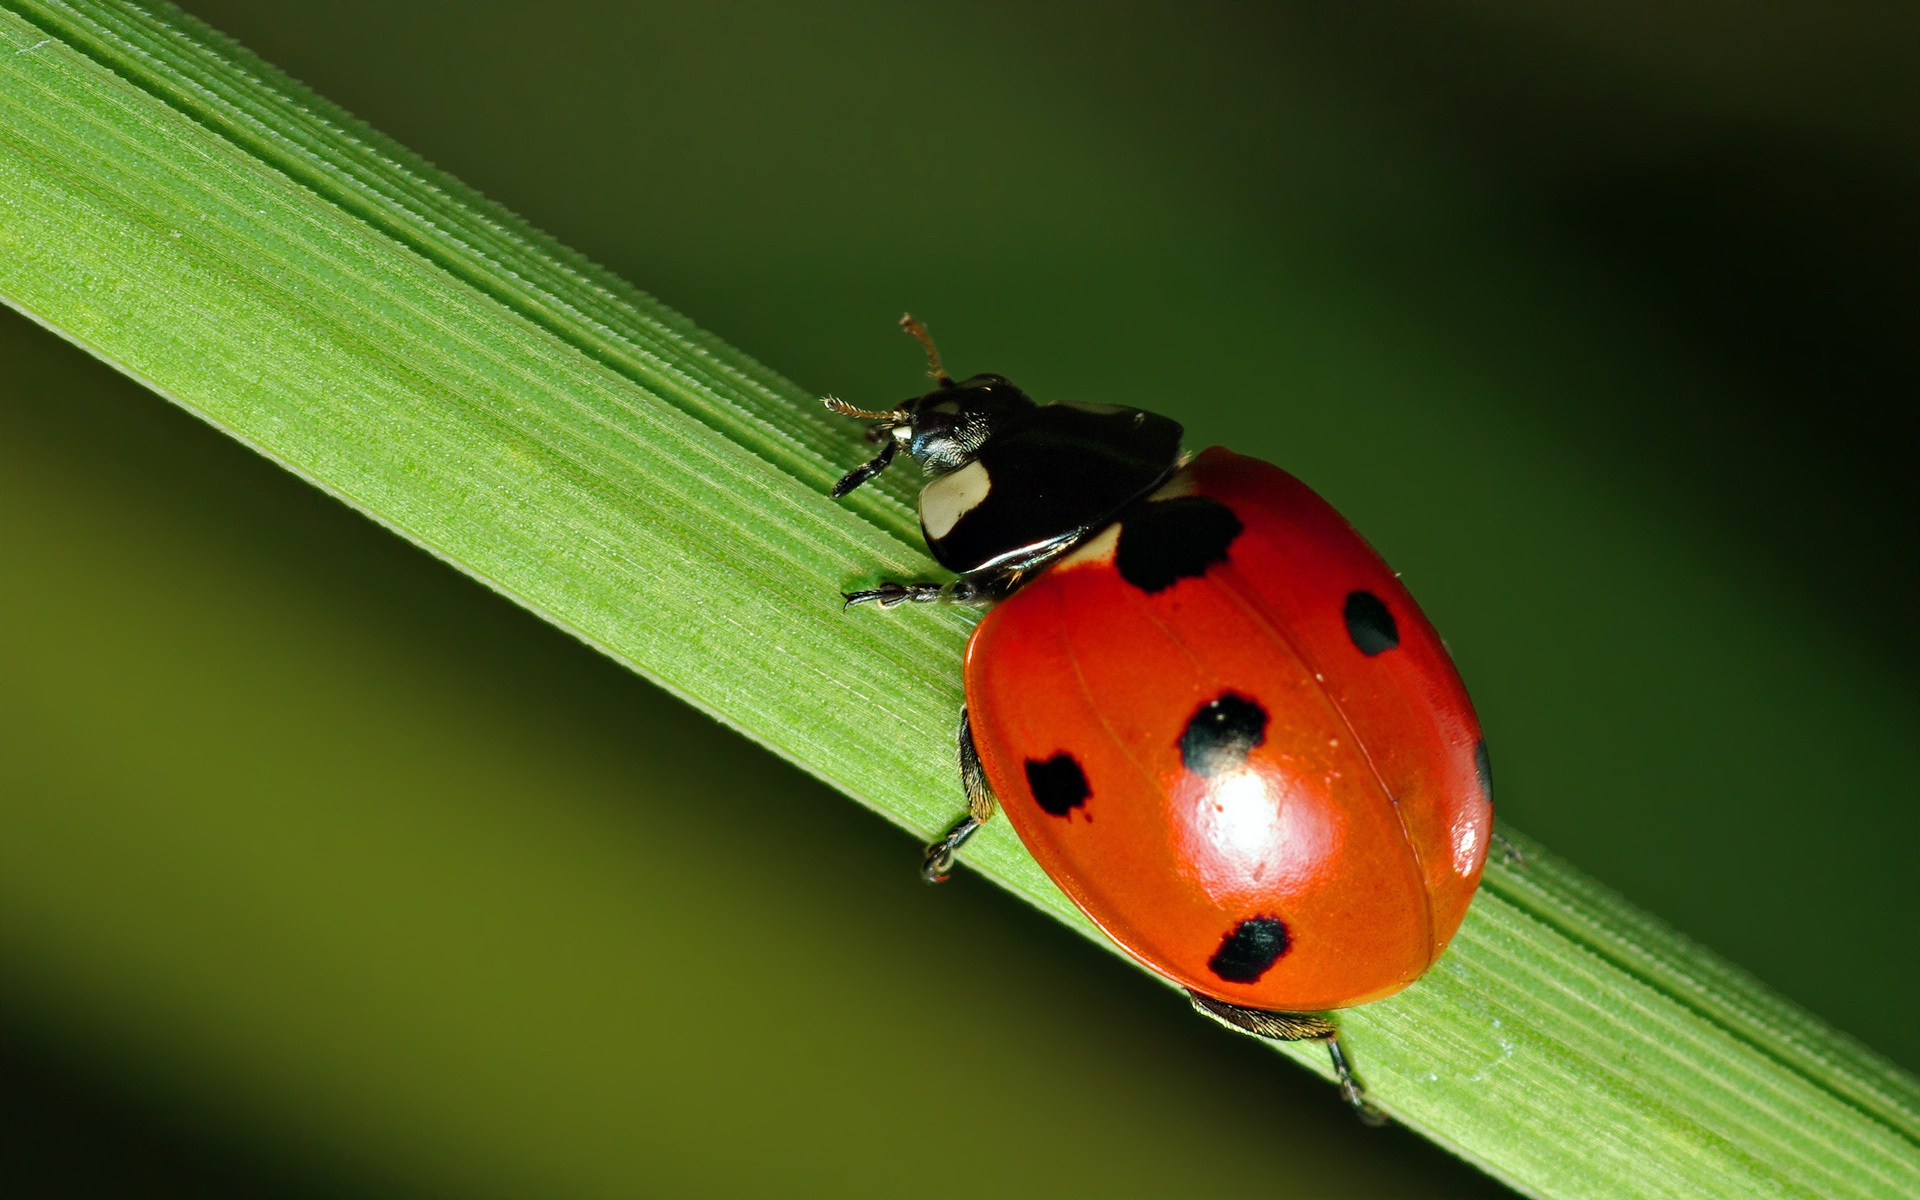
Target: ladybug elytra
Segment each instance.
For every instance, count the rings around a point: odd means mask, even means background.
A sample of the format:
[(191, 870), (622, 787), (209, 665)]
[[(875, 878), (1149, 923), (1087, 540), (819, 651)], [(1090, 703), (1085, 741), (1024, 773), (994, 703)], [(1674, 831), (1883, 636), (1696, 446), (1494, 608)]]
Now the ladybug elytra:
[(865, 411), (828, 398), (833, 411), (866, 420), (879, 453), (834, 486), (836, 499), (874, 477), (902, 450), (931, 472), (918, 500), (927, 547), (955, 581), (891, 583), (846, 595), (850, 605), (941, 601), (991, 605), (968, 644), (957, 750), (969, 813), (926, 853), (929, 880), (944, 880), (957, 850), (999, 809), (1062, 891), (1129, 955), (1185, 989), (1197, 1010), (1233, 1028), (1270, 1039), (1325, 1041), (1343, 1092), (1365, 1119), (1375, 1120), (1326, 1013), (1392, 995), (1418, 978), (1448, 945), (1476, 890), (1492, 833), (1489, 760), (1469, 697), (1440, 639), (1394, 573), (1329, 504), (1281, 469), (1217, 447), (1183, 458), (1178, 423), (1135, 408), (1034, 401), (1001, 376), (948, 377), (924, 327), (908, 316), (901, 324), (925, 345), (936, 389), (888, 411)]

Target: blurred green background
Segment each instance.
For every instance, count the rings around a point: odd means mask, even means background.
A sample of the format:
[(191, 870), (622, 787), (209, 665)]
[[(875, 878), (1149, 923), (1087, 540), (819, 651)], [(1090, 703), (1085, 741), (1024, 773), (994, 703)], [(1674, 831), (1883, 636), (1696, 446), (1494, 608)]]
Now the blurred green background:
[[(890, 323), (907, 307), (930, 321), (956, 371), (1002, 371), (1039, 396), (1142, 404), (1298, 473), (1342, 507), (1407, 578), (1453, 646), (1487, 723), (1507, 820), (1908, 1069), (1920, 1066), (1914, 846), (1920, 840), (1915, 317), (1920, 314), (1920, 20), (1912, 6), (1386, 6), (194, 3), (187, 8), (370, 122), (812, 389), (877, 403), (918, 390), (920, 362)], [(1365, 1131), (1308, 1075), (1187, 1015), (1170, 992), (974, 879), (923, 889), (905, 836), (16, 317), (0, 324), (0, 1191), (8, 1195), (1491, 1195), (1499, 1187), (1403, 1131)]]

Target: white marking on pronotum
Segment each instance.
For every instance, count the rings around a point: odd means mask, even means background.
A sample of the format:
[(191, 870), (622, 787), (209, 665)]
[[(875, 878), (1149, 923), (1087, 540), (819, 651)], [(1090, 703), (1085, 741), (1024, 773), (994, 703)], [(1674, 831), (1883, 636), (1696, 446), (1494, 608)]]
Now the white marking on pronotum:
[(922, 524), (928, 539), (935, 540), (944, 538), (959, 520), (987, 498), (991, 485), (991, 480), (984, 466), (977, 460), (931, 481), (922, 489), (919, 506)]

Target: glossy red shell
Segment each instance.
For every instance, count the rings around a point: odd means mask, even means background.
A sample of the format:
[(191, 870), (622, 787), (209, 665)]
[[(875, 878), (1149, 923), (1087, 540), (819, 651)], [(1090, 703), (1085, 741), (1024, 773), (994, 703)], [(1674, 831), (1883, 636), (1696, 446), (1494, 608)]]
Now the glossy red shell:
[[(1403, 989), (1429, 968), (1459, 926), (1479, 880), (1491, 830), (1478, 721), (1445, 647), (1398, 578), (1334, 509), (1288, 473), (1216, 447), (1195, 457), (1160, 494), (1199, 494), (1228, 506), (1243, 528), (1206, 572), (1151, 593), (1121, 577), (1111, 529), (1048, 569), (986, 614), (967, 648), (966, 691), (978, 753), (1007, 817), (1042, 867), (1094, 922), (1142, 963), (1192, 990), (1250, 1008), (1312, 1012), (1364, 1003)], [(1255, 699), (1269, 716), (1263, 738), (1237, 770), (1205, 778), (1183, 764), (1179, 738), (1199, 707), (1229, 691)], [(1225, 979), (1210, 965), (1241, 921), (1283, 921), (1287, 949), (1252, 981)], [(1089, 785), (1085, 802), (1058, 816), (1039, 806), (1026, 765), (1071, 754)], [(1350, 633), (1343, 606), (1357, 590), (1375, 595), (1395, 617), (1398, 645), (1368, 656)]]

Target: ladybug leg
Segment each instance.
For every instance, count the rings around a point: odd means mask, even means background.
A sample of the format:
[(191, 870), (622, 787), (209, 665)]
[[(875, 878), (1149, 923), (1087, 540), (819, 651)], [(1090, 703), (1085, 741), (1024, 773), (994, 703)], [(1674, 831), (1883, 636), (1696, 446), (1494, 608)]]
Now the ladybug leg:
[(1526, 864), (1528, 859), (1524, 851), (1502, 833), (1496, 829), (1490, 836), (1490, 848), (1497, 852), (1502, 863), (1517, 866)]
[(1329, 1051), (1342, 1098), (1348, 1102), (1361, 1122), (1372, 1127), (1383, 1126), (1387, 1121), (1386, 1115), (1370, 1101), (1363, 1085), (1355, 1074), (1336, 1034), (1329, 1034), (1323, 1039)]
[(944, 883), (949, 878), (954, 862), (954, 855), (980, 827), (981, 823), (969, 815), (954, 825), (941, 840), (927, 846), (921, 872), (925, 881), (931, 884)]
[(962, 707), (957, 734), (957, 751), (963, 786), (969, 805), (969, 816), (978, 824), (984, 824), (992, 819), (997, 810), (997, 803), (978, 754), (967, 709)]
[(963, 786), (968, 799), (969, 813), (948, 832), (942, 840), (929, 846), (922, 867), (923, 877), (930, 883), (944, 882), (951, 872), (955, 854), (976, 831), (994, 816), (997, 805), (979, 758), (972, 734), (969, 714), (963, 707), (957, 735), (958, 755)]
[(969, 575), (944, 583), (928, 581), (901, 582), (887, 581), (874, 588), (843, 593), (846, 607), (872, 603), (883, 609), (890, 609), (905, 603), (948, 603), (968, 605), (987, 605), (1005, 596), (1018, 578), (1018, 572), (1010, 571), (988, 575)]
[(1365, 1125), (1378, 1126), (1385, 1124), (1386, 1116), (1368, 1100), (1365, 1090), (1339, 1041), (1336, 1027), (1324, 1015), (1277, 1012), (1242, 1007), (1189, 991), (1189, 999), (1197, 1011), (1221, 1024), (1248, 1034), (1274, 1041), (1320, 1040), (1327, 1045), (1341, 1094)]
[(843, 593), (846, 608), (871, 603), (883, 609), (890, 609), (905, 603), (933, 603), (944, 602), (968, 604), (983, 603), (985, 599), (977, 585), (963, 578), (946, 583), (927, 581), (900, 582), (887, 581), (874, 588)]
[(899, 441), (889, 437), (874, 458), (849, 472), (834, 485), (830, 492), (831, 499), (839, 500), (884, 471), (896, 455), (899, 448)]

